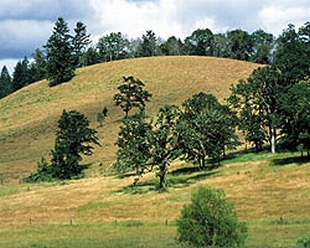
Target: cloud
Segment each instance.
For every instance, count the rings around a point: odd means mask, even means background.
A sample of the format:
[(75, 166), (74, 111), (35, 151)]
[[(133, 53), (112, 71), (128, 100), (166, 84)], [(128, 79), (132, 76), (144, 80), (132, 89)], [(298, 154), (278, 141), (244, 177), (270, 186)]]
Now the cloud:
[(286, 28), (288, 24), (294, 24), (297, 28), (303, 25), (309, 17), (310, 11), (310, 6), (306, 7), (297, 7), (293, 6), (291, 7), (284, 5), (278, 4), (280, 5), (276, 5), (268, 6), (261, 10), (259, 14), (259, 17), (261, 21), (261, 25), (264, 30), (273, 34), (278, 35)]

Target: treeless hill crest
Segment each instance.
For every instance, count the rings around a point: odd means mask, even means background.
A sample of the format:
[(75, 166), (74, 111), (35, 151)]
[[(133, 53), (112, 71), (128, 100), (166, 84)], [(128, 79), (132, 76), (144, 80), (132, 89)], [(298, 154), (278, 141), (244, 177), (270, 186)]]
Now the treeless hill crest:
[[(222, 101), (230, 94), (229, 85), (237, 83), (239, 79), (246, 79), (259, 64), (227, 59), (191, 56), (155, 57), (123, 60), (95, 65), (83, 68), (77, 70), (76, 75), (71, 81), (52, 88), (48, 87), (48, 82), (42, 81), (30, 85), (0, 100), (0, 144), (1, 148), (0, 167), (0, 176), (7, 183), (16, 183), (36, 168), (36, 163), (43, 156), (48, 157), (53, 146), (55, 136), (56, 124), (63, 110), (77, 110), (85, 114), (91, 121), (92, 126), (97, 128), (102, 147), (96, 149), (92, 157), (83, 161), (92, 165), (103, 164), (106, 168), (113, 163), (116, 150), (115, 143), (119, 130), (120, 120), (123, 116), (122, 110), (118, 107), (114, 106), (113, 97), (117, 91), (117, 87), (122, 81), (122, 76), (133, 76), (144, 82), (147, 89), (153, 96), (147, 106), (147, 113), (151, 118), (155, 115), (159, 107), (165, 104), (173, 104), (180, 105), (184, 100), (201, 91), (213, 94)], [(102, 127), (96, 122), (96, 116), (105, 106), (109, 109), (109, 113)], [(89, 170), (89, 175), (98, 175), (97, 169)]]

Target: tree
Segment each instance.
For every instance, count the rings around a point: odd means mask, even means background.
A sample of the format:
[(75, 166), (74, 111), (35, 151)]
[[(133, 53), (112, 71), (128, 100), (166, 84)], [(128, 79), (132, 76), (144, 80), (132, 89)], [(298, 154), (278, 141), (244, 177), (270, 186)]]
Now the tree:
[(12, 82), (12, 90), (15, 91), (16, 91), (34, 82), (32, 79), (31, 74), (29, 67), (29, 61), (26, 56), (22, 61), (18, 61), (14, 69), (13, 77)]
[(262, 64), (269, 64), (271, 61), (272, 51), (274, 43), (274, 38), (272, 34), (268, 33), (267, 33), (261, 29), (254, 31), (250, 36), (253, 43), (253, 53), (251, 56), (251, 61)]
[(91, 42), (90, 38), (90, 34), (87, 34), (87, 29), (86, 25), (82, 22), (81, 23), (80, 21), (76, 23), (76, 26), (74, 30), (75, 34), (73, 38), (72, 39), (73, 53), (74, 57), (74, 61), (75, 67), (82, 67), (86, 65), (85, 61), (84, 60), (84, 54), (87, 48), (90, 44)]
[(305, 78), (310, 75), (310, 69), (309, 65), (310, 61), (309, 55), (310, 51), (309, 45), (310, 39), (310, 32), (307, 32), (310, 26), (309, 23), (304, 26), (300, 28), (299, 32), (296, 31), (294, 25), (289, 24), (287, 29), (281, 34), (277, 40), (277, 49), (274, 55), (274, 65), (282, 72), (283, 76), (283, 84), (288, 86), (292, 84), (298, 83)]
[(120, 128), (119, 136), (116, 143), (118, 147), (117, 156), (117, 160), (113, 167), (118, 171), (123, 172), (131, 171), (135, 169), (137, 175), (143, 174), (148, 165), (150, 159), (151, 153), (150, 154), (151, 144), (149, 138), (152, 128), (151, 124), (146, 122), (145, 112), (142, 109), (141, 111), (129, 117), (122, 120), (123, 125)]
[(233, 148), (239, 143), (235, 134), (235, 130), (237, 123), (236, 115), (225, 105), (220, 104), (216, 98), (216, 97), (211, 94), (206, 94), (202, 92), (194, 95), (182, 104), (184, 110), (177, 124), (177, 128), (180, 138), (179, 138), (185, 159), (188, 161), (195, 161), (198, 163), (200, 170), (206, 168), (206, 156), (218, 162), (219, 162), (221, 157), (225, 154), (226, 147)]
[(124, 81), (123, 84), (118, 87), (119, 93), (115, 94), (113, 100), (114, 100), (116, 105), (121, 107), (125, 113), (125, 118), (127, 118), (129, 112), (132, 108), (136, 107), (140, 108), (140, 109), (145, 107), (145, 102), (149, 101), (149, 99), (152, 95), (145, 88), (145, 86), (143, 82), (138, 79), (133, 77), (134, 76), (131, 76), (127, 77), (123, 77)]
[(229, 57), (233, 59), (243, 60), (248, 62), (253, 52), (253, 44), (250, 35), (245, 31), (238, 29), (237, 30), (233, 30), (228, 32), (227, 35), (228, 40), (229, 38), (230, 53)]
[(232, 203), (228, 202), (225, 198), (225, 193), (221, 190), (216, 190), (204, 187), (199, 187), (197, 191), (192, 194), (191, 204), (184, 206), (181, 212), (181, 217), (177, 221), (178, 241), (188, 246), (201, 247), (219, 247), (223, 248), (228, 247), (244, 247), (247, 234), (247, 229), (244, 223), (239, 222), (236, 211)]
[(181, 55), (182, 53), (182, 47), (183, 45), (180, 39), (178, 39), (174, 36), (171, 36), (160, 46), (161, 50), (164, 55)]
[(247, 80), (240, 80), (236, 86), (232, 86), (231, 89), (232, 93), (229, 99), (229, 101), (239, 113), (240, 122), (239, 127), (246, 135), (247, 141), (253, 142), (259, 150), (261, 145), (261, 144), (265, 138), (265, 131), (267, 127), (269, 132), (267, 134), (270, 145), (270, 151), (275, 154), (276, 148), (276, 131), (278, 124), (278, 120), (277, 109), (278, 111), (277, 97), (280, 87), (282, 76), (278, 69), (270, 66), (268, 67), (262, 67), (255, 70), (253, 72)]
[(54, 150), (52, 150), (52, 154), (51, 165), (53, 168), (53, 177), (60, 179), (72, 179), (72, 178), (80, 175), (82, 168), (79, 163), (82, 159), (82, 155), (91, 156), (94, 148), (91, 144), (99, 145), (99, 141), (96, 135), (97, 131), (89, 127), (90, 122), (85, 116), (77, 111), (68, 111), (64, 110), (58, 122), (58, 129), (56, 135)]
[(292, 85), (285, 94), (279, 94), (278, 100), (279, 110), (278, 110), (281, 119), (280, 124), (281, 122), (282, 145), (286, 148), (292, 149), (296, 149), (302, 151), (300, 153), (307, 152), (309, 156), (310, 146), (310, 110), (309, 106), (310, 102), (310, 87), (309, 82), (300, 82), (300, 83)]
[(97, 52), (95, 47), (89, 47), (85, 53), (84, 52), (83, 59), (84, 65), (86, 66), (95, 64), (100, 63), (100, 58), (98, 52)]
[(228, 58), (230, 55), (230, 48), (229, 39), (228, 39), (226, 34), (222, 33), (218, 33), (220, 34), (214, 34), (213, 49), (213, 56), (218, 57)]
[(12, 92), (12, 84), (11, 86), (12, 80), (8, 70), (6, 66), (3, 66), (1, 71), (0, 78), (0, 99), (8, 95)]
[(157, 117), (153, 130), (150, 136), (151, 150), (151, 160), (149, 164), (151, 165), (151, 170), (154, 166), (157, 170), (157, 177), (159, 177), (159, 190), (166, 190), (166, 175), (168, 168), (172, 161), (176, 159), (180, 156), (181, 152), (178, 141), (178, 135), (176, 129), (176, 124), (179, 117), (179, 110), (177, 106), (171, 105), (166, 105), (160, 108)]
[(185, 47), (189, 54), (194, 55), (204, 55), (209, 56), (213, 54), (213, 48), (214, 36), (211, 30), (209, 29), (196, 29), (190, 36), (185, 39)]
[(67, 24), (62, 17), (59, 17), (54, 27), (53, 32), (49, 39), (44, 47), (45, 47), (47, 55), (47, 79), (50, 81), (49, 86), (54, 86), (66, 82), (70, 81), (74, 76), (75, 68), (73, 55), (72, 38), (69, 33), (69, 29)]
[(139, 57), (147, 57), (156, 56), (157, 54), (157, 39), (155, 33), (151, 30), (145, 32), (147, 33), (142, 36), (142, 41), (138, 49), (138, 53)]
[(37, 48), (32, 56), (34, 60), (30, 65), (30, 68), (32, 79), (35, 82), (44, 79), (46, 76), (46, 66), (47, 62), (46, 57), (43, 51)]
[(124, 59), (127, 55), (129, 42), (121, 32), (113, 32), (108, 35), (104, 36), (101, 38), (99, 40), (97, 47), (99, 51), (99, 55), (102, 62)]

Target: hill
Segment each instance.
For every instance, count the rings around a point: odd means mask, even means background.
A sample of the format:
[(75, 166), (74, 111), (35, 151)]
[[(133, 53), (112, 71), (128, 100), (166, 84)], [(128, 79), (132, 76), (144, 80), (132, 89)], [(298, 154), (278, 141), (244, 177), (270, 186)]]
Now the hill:
[[(223, 162), (221, 167), (210, 171), (198, 171), (191, 165), (178, 160), (170, 169), (167, 180), (170, 192), (160, 194), (154, 190), (154, 185), (157, 180), (152, 174), (144, 176), (136, 187), (132, 187), (133, 177), (128, 174), (122, 178), (110, 175), (107, 171), (114, 159), (116, 149), (115, 144), (123, 112), (111, 101), (122, 76), (132, 75), (142, 80), (153, 96), (147, 110), (151, 118), (163, 104), (178, 104), (199, 91), (211, 92), (222, 100), (229, 95), (229, 86), (242, 78), (246, 78), (259, 65), (239, 61), (215, 58), (199, 57), (157, 57), (126, 60), (96, 65), (77, 70), (77, 75), (71, 82), (52, 88), (48, 87), (46, 81), (37, 82), (5, 98), (0, 101), (0, 178), (3, 182), (0, 186), (0, 247), (10, 248), (23, 247), (92, 247), (179, 247), (175, 242), (176, 231), (175, 220), (179, 216), (182, 206), (190, 201), (191, 192), (201, 184), (224, 189), (228, 199), (235, 204), (240, 218), (248, 223), (249, 235), (245, 247), (292, 247), (300, 236), (309, 236), (310, 220), (310, 207), (309, 162), (297, 158), (299, 154), (289, 153), (271, 154), (264, 152), (257, 154), (238, 152)], [(85, 159), (83, 163), (90, 164), (86, 178), (81, 180), (36, 184), (19, 184), (19, 180), (35, 169), (37, 161), (43, 156), (47, 156), (54, 143), (56, 123), (63, 109), (76, 109), (86, 114), (92, 122), (93, 127), (97, 128), (96, 115), (105, 105), (110, 111), (103, 128), (98, 128), (102, 146), (96, 149), (93, 157)]]
[[(77, 75), (72, 81), (50, 89), (45, 80), (31, 85), (5, 98), (0, 101), (0, 144), (1, 148), (0, 169), (0, 177), (8, 184), (16, 183), (36, 168), (37, 161), (43, 156), (49, 156), (49, 152), (53, 147), (56, 124), (61, 114), (63, 109), (80, 111), (87, 115), (92, 122), (92, 126), (97, 128), (96, 115), (105, 106), (109, 109), (109, 114), (103, 128), (98, 128), (102, 146), (95, 151), (95, 155), (85, 161), (85, 163), (102, 164), (106, 167), (114, 161), (115, 148), (114, 144), (119, 130), (119, 122), (123, 114), (119, 108), (114, 106), (113, 96), (116, 92), (118, 83), (122, 82), (122, 76), (134, 76), (145, 82), (147, 90), (154, 95), (147, 107), (148, 115), (153, 116), (159, 107), (165, 104), (179, 104), (194, 94), (202, 91), (212, 93), (222, 100), (229, 95), (229, 86), (242, 78), (246, 78), (259, 65), (240, 61), (224, 59), (203, 57), (153, 57), (119, 61), (95, 65), (77, 70)], [(93, 168), (89, 173), (96, 174), (98, 170)]]

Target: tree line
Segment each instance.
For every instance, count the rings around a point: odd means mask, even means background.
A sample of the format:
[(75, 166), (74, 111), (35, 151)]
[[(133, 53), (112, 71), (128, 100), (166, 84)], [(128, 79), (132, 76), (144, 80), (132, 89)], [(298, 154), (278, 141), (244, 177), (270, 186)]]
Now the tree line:
[[(87, 26), (81, 22), (77, 22), (72, 34), (65, 20), (60, 17), (56, 22), (52, 34), (44, 46), (35, 50), (32, 56), (31, 63), (27, 57), (17, 63), (11, 78), (6, 66), (2, 67), (0, 78), (0, 99), (11, 93), (18, 90), (23, 87), (37, 81), (48, 78), (50, 87), (69, 80), (74, 76), (75, 68), (94, 64), (129, 58), (157, 56), (182, 55), (189, 55), (210, 56), (228, 58), (254, 62), (262, 64), (268, 64), (273, 63), (282, 52), (281, 49), (283, 43), (290, 43), (290, 39), (286, 30), (277, 38), (272, 34), (259, 29), (251, 33), (240, 29), (231, 30), (224, 33), (214, 33), (209, 29), (198, 29), (193, 32), (183, 40), (174, 36), (170, 37), (166, 40), (161, 39), (151, 30), (146, 31), (141, 37), (134, 39), (130, 38), (120, 32), (115, 32), (102, 36), (94, 45), (87, 30)], [(295, 57), (298, 61), (306, 55), (298, 56), (302, 53), (298, 47), (302, 39), (297, 39), (298, 41), (295, 45), (287, 44), (292, 49), (297, 49), (297, 53)], [(304, 36), (296, 31), (294, 26), (290, 24), (287, 29), (292, 31), (291, 34), (296, 33), (301, 36)], [(309, 27), (309, 23), (305, 23), (302, 28), (305, 30)]]

